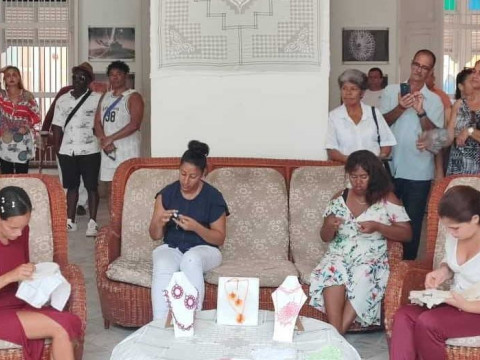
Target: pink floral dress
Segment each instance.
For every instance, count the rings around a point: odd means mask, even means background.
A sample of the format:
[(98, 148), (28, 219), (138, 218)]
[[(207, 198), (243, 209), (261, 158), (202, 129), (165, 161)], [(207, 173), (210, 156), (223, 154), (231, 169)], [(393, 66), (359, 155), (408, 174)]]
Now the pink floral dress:
[(403, 206), (398, 205), (382, 200), (372, 205), (355, 219), (341, 196), (331, 200), (325, 211), (324, 217), (332, 214), (345, 220), (340, 227), (335, 237), (329, 244), (329, 248), (319, 264), (315, 268), (311, 275), (310, 295), (311, 299), (310, 304), (321, 311), (325, 311), (322, 293), (324, 288), (337, 285), (346, 285), (346, 295), (357, 314), (357, 321), (363, 327), (380, 324), (380, 306), (385, 290), (389, 274), (389, 268), (387, 252), (387, 242), (384, 236), (378, 232), (367, 234), (358, 231), (358, 222), (373, 221), (388, 225), (397, 222), (406, 222), (410, 220)]

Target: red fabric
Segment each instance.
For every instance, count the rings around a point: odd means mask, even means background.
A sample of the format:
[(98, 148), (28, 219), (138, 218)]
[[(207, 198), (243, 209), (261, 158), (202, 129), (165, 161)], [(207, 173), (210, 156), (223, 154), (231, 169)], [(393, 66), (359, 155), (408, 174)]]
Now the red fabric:
[(32, 129), (34, 125), (40, 123), (40, 116), (38, 106), (33, 96), (30, 92), (23, 90), (20, 100), (17, 104), (13, 103), (8, 97), (7, 93), (3, 90), (0, 97), (0, 107), (2, 110), (4, 116), (3, 120), (8, 123), (2, 125), (8, 129), (17, 128), (21, 126), (26, 126)]
[(460, 311), (456, 308), (448, 305), (442, 305), (432, 309), (415, 305), (405, 305), (400, 308), (395, 315), (390, 344), (390, 360), (403, 360), (432, 359), (439, 360), (446, 359), (446, 340), (450, 338), (457, 338), (475, 336), (480, 335), (480, 314), (477, 314)]
[[(79, 338), (81, 334), (81, 320), (75, 315), (65, 312), (60, 312), (52, 308), (35, 309), (14, 296), (18, 287), (18, 283), (12, 283), (1, 289), (0, 290), (0, 339), (8, 341), (22, 346), (25, 360), (36, 360), (40, 359), (43, 351), (44, 344), (44, 340), (29, 340), (27, 339), (22, 326), (17, 316), (17, 311), (31, 311), (40, 313), (49, 317), (61, 325), (67, 332), (71, 339)], [(28, 246), (29, 230), (27, 226), (23, 231), (21, 236), (7, 245), (0, 244), (0, 276), (6, 273), (20, 265), (29, 262)]]

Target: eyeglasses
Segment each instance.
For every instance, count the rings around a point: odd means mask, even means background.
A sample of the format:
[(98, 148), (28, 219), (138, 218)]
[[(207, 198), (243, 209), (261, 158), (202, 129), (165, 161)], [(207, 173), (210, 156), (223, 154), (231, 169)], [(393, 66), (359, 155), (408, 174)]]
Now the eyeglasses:
[(114, 151), (108, 152), (104, 150), (103, 150), (106, 156), (110, 159), (114, 161), (116, 160), (116, 149), (112, 150)]
[(431, 69), (432, 68), (424, 65), (422, 65), (417, 62), (412, 61), (411, 66), (417, 69), (420, 69), (424, 72), (430, 71)]

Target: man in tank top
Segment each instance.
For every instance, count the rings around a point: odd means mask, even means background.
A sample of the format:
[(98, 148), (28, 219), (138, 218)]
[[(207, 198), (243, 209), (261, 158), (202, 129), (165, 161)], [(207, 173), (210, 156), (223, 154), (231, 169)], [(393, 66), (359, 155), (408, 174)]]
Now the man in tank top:
[(121, 61), (114, 61), (108, 66), (107, 71), (111, 90), (104, 94), (99, 103), (95, 117), (95, 133), (99, 140), (102, 148), (101, 157), (100, 181), (107, 182), (107, 194), (110, 195), (111, 182), (116, 169), (123, 161), (140, 156), (140, 144), (141, 138), (139, 130), (142, 122), (144, 107), (144, 103), (140, 94), (127, 86), (127, 79), (129, 71), (128, 65)]

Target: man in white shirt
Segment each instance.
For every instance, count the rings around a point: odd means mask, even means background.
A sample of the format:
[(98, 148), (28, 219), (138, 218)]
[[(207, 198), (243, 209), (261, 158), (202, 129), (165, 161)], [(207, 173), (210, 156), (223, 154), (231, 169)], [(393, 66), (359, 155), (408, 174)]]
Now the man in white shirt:
[(99, 199), (98, 188), (98, 179), (101, 159), (99, 142), (93, 132), (94, 124), (94, 118), (100, 97), (98, 93), (91, 92), (88, 87), (95, 77), (90, 63), (85, 62), (72, 69), (72, 79), (73, 89), (57, 99), (52, 124), (52, 129), (54, 137), (54, 144), (62, 173), (63, 186), (67, 189), (67, 231), (77, 231), (77, 225), (75, 221), (76, 209), (79, 193), (80, 178), (81, 176), (88, 193), (88, 206), (90, 217), (85, 236), (96, 236), (98, 228), (96, 220)]
[(384, 78), (382, 70), (378, 67), (374, 67), (369, 70), (368, 75), (368, 87), (364, 94), (362, 101), (368, 105), (373, 106), (378, 108), (380, 104), (381, 97), (383, 93), (383, 82)]
[(380, 110), (384, 115), (386, 121), (390, 125), (397, 142), (392, 152), (392, 160), (390, 168), (394, 177), (395, 191), (397, 196), (403, 203), (412, 224), (412, 241), (404, 244), (404, 259), (411, 260), (416, 258), (419, 245), (421, 230), (427, 201), (432, 179), (434, 179), (434, 155), (428, 151), (417, 149), (417, 141), (422, 132), (444, 126), (444, 109), (440, 98), (428, 89), (425, 82), (434, 68), (436, 59), (434, 54), (430, 50), (423, 49), (416, 53), (411, 63), (411, 72), (408, 82), (410, 86), (410, 92), (401, 97), (399, 84), (390, 85), (385, 88), (381, 101)]

